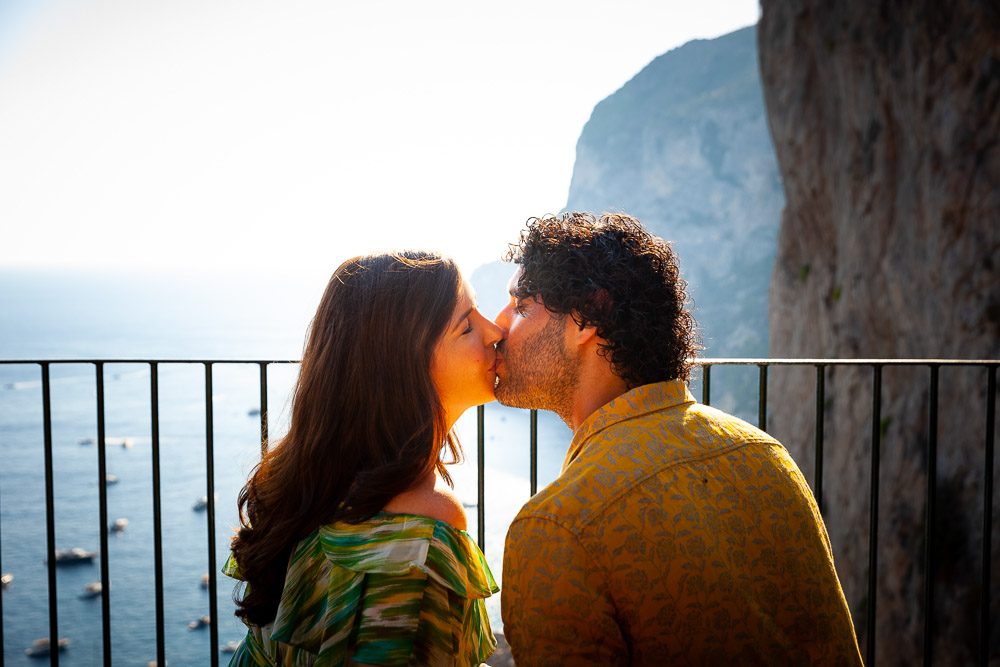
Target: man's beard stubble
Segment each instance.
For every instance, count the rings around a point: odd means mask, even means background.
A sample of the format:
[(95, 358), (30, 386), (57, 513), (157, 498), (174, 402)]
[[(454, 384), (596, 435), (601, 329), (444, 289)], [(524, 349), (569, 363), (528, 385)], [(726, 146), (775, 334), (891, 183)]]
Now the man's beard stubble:
[(526, 339), (516, 348), (510, 348), (505, 340), (497, 345), (505, 375), (502, 380), (498, 379), (495, 392), (496, 398), (501, 404), (513, 407), (548, 410), (557, 414), (569, 425), (572, 414), (572, 403), (579, 376), (578, 362), (569, 355), (562, 338), (564, 327), (564, 317), (553, 317), (538, 331)]

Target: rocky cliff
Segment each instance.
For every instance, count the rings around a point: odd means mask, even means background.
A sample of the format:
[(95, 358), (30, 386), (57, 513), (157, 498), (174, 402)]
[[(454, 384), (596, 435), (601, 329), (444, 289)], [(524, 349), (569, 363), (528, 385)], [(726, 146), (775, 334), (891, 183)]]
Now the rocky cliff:
[[(711, 40), (696, 40), (659, 56), (615, 93), (597, 105), (581, 134), (566, 210), (623, 211), (638, 218), (661, 237), (673, 243), (695, 304), (695, 311), (709, 356), (766, 356), (767, 344), (767, 293), (783, 199), (776, 160), (768, 131), (757, 62), (755, 28), (751, 27)], [(719, 391), (712, 402), (735, 410), (735, 397)]]
[[(770, 291), (770, 355), (777, 357), (1000, 358), (1000, 6), (993, 0), (842, 0), (763, 0), (758, 44), (765, 99), (786, 197)], [(985, 595), (992, 603), (992, 655), (1000, 648), (1000, 550), (992, 547), (992, 591), (981, 590), (986, 372), (941, 369), (936, 477), (928, 481), (929, 375), (928, 369), (886, 370), (881, 392), (881, 443), (876, 644), (878, 664), (917, 665), (923, 658), (925, 497), (928, 483), (936, 489), (933, 632), (934, 665), (971, 665), (979, 658), (979, 604)], [(824, 473), (826, 518), (842, 581), (864, 647), (866, 640), (870, 457), (872, 442), (872, 372), (828, 372)], [(771, 393), (785, 398), (772, 404), (768, 429), (786, 444), (811, 480), (813, 428), (813, 373), (772, 373)], [(994, 501), (993, 524), (1000, 509)]]

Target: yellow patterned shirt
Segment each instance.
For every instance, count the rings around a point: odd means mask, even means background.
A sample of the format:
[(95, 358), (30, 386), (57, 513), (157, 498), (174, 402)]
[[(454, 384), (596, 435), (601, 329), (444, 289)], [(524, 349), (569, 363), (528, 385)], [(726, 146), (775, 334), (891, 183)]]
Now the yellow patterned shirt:
[(681, 380), (641, 386), (622, 395), (589, 416), (574, 435), (559, 478), (531, 499), (514, 520), (507, 535), (503, 567), (502, 613), (505, 634), (518, 667), (537, 665), (858, 665), (862, 663), (851, 618), (835, 569), (828, 535), (809, 487), (785, 449), (766, 433), (734, 417), (696, 402)]

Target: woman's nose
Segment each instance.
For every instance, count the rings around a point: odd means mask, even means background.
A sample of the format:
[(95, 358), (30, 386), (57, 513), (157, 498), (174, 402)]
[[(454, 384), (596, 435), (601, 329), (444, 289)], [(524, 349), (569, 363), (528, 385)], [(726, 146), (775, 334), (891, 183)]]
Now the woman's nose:
[(498, 312), (493, 321), (495, 324), (503, 330), (503, 336), (506, 337), (511, 317), (511, 306), (507, 305)]
[(487, 324), (486, 341), (488, 345), (494, 345), (507, 336), (507, 330), (501, 326), (491, 321), (487, 320)]

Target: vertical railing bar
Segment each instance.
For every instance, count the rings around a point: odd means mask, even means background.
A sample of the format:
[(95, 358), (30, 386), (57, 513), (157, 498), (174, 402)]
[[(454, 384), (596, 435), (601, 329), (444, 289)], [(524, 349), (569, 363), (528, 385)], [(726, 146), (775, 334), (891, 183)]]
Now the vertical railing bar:
[(208, 538), (208, 566), (210, 599), (209, 600), (209, 616), (211, 663), (212, 667), (218, 667), (218, 650), (217, 586), (216, 567), (215, 530), (214, 456), (213, 393), (212, 362), (205, 362), (206, 429), (206, 487)]
[[(50, 385), (50, 368), (48, 362), (41, 362), (43, 411), (43, 428), (44, 450), (46, 519), (47, 547), (47, 559), (49, 622), (49, 637), (50, 645), (58, 645), (57, 585), (56, 580), (54, 502), (53, 455)], [(50, 652), (50, 664), (57, 667), (59, 663), (59, 650)]]
[(156, 634), (157, 666), (167, 665), (165, 655), (165, 630), (163, 576), (162, 541), (161, 493), (160, 482), (160, 454), (158, 402), (158, 364), (150, 361), (150, 385), (152, 464), (152, 485), (154, 556)]
[(530, 409), (530, 492), (533, 497), (537, 492), (538, 462), (537, 422), (538, 417), (536, 409)]
[[(0, 667), (3, 667), (4, 663), (4, 646), (3, 623), (4, 614), (3, 611), (3, 595), (1, 590), (0, 591)], [(2, 521), (0, 521), (0, 576), (3, 572), (2, 557), (3, 552), (2, 537)], [(0, 517), (2, 517), (2, 501), (3, 491), (2, 486), (0, 486)], [(4, 586), (0, 583), (0, 589)]]
[(105, 409), (104, 398), (104, 362), (95, 362), (97, 415), (99, 512), (100, 526), (100, 565), (102, 587), (101, 594), (102, 620), (103, 660), (106, 667), (112, 667), (110, 600), (107, 489)]
[(477, 529), (478, 543), (481, 550), (485, 551), (485, 461), (485, 406), (481, 405), (477, 407), (477, 507)]
[(268, 445), (268, 416), (267, 393), (267, 362), (263, 360), (260, 364), (260, 422), (261, 444), (261, 456), (263, 457), (266, 453)]
[(825, 366), (817, 363), (816, 368), (816, 421), (815, 444), (815, 497), (819, 511), (823, 513), (823, 492), (822, 488), (823, 476), (825, 409)]
[(767, 364), (759, 364), (759, 400), (758, 423), (758, 428), (763, 431), (766, 431), (767, 390), (768, 368)]
[(707, 364), (703, 364), (702, 367), (703, 376), (702, 397), (702, 403), (708, 407), (710, 404), (710, 377), (711, 365)]
[(934, 534), (934, 522), (936, 503), (937, 434), (938, 426), (938, 406), (939, 366), (933, 363), (930, 367), (928, 418), (926, 511), (925, 528), (924, 627), (924, 665), (932, 665), (933, 635), (934, 628), (933, 619), (933, 612)]
[(873, 367), (872, 440), (871, 469), (869, 553), (868, 598), (866, 657), (865, 664), (875, 665), (876, 632), (877, 551), (879, 478), (881, 410), (880, 400), (882, 377), (882, 366), (876, 363)]
[(983, 553), (981, 599), (980, 664), (985, 667), (989, 661), (991, 628), (990, 619), (992, 550), (992, 524), (993, 480), (996, 389), (996, 374), (997, 366), (987, 366), (988, 375), (987, 388), (986, 423), (984, 475), (984, 502)]

